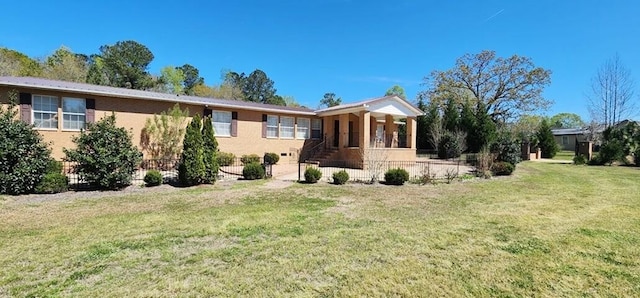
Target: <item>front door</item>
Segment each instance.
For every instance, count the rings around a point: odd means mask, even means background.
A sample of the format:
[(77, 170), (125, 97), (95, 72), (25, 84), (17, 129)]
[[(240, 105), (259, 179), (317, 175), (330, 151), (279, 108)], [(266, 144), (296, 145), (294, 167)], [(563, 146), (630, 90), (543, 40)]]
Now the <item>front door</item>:
[(339, 124), (339, 120), (335, 120), (334, 123), (334, 131), (333, 142), (333, 146), (337, 148), (339, 145), (340, 128)]

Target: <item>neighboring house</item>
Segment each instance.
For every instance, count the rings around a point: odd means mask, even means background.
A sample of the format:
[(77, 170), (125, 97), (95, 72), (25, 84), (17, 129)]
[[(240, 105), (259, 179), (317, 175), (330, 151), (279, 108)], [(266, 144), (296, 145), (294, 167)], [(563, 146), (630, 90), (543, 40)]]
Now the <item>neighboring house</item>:
[(574, 151), (576, 147), (576, 142), (583, 142), (587, 140), (588, 130), (580, 128), (568, 128), (564, 129), (551, 129), (555, 140), (561, 150), (565, 150)]
[[(398, 96), (389, 96), (315, 111), (307, 108), (296, 108), (241, 101), (206, 98), (153, 92), (27, 77), (0, 77), (0, 103), (8, 105), (8, 91), (15, 90), (19, 93), (20, 118), (34, 126), (51, 145), (54, 158), (61, 159), (64, 155), (62, 149), (74, 147), (72, 139), (89, 122), (94, 122), (109, 113), (115, 112), (117, 125), (131, 130), (134, 144), (139, 145), (141, 132), (147, 119), (171, 108), (177, 102), (183, 109), (188, 108), (191, 115), (211, 116), (220, 151), (231, 152), (238, 156), (253, 153), (261, 156), (268, 151), (282, 155), (281, 161), (297, 162), (301, 158), (307, 159), (318, 155), (332, 159), (362, 159), (357, 153), (362, 148), (389, 148), (389, 160), (414, 160), (416, 152), (416, 117), (423, 113)], [(406, 122), (407, 140), (397, 140), (398, 124), (403, 118)]]

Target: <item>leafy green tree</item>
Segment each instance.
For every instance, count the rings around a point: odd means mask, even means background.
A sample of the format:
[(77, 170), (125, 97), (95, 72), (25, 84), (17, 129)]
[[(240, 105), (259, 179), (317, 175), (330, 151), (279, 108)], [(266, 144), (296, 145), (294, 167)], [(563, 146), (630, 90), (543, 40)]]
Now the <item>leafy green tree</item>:
[(550, 118), (550, 123), (553, 128), (581, 128), (585, 126), (585, 122), (581, 118), (579, 115), (572, 113), (560, 113), (555, 115)]
[(296, 100), (293, 96), (284, 96), (282, 97), (284, 101), (286, 106), (291, 107), (301, 107), (301, 106)]
[(199, 185), (205, 181), (206, 168), (204, 158), (204, 145), (201, 131), (202, 123), (200, 116), (197, 113), (192, 119), (191, 123), (187, 127), (183, 143), (183, 147), (180, 164), (178, 168), (178, 178), (183, 185), (188, 186)]
[(535, 136), (539, 126), (541, 122), (545, 117), (537, 115), (521, 115), (518, 120), (513, 123), (509, 125), (511, 131), (515, 137), (523, 141), (527, 142), (536, 143)]
[(542, 158), (552, 158), (556, 155), (559, 150), (558, 145), (555, 140), (550, 126), (547, 120), (543, 119), (536, 134), (536, 138), (538, 142), (538, 145), (542, 152)]
[[(430, 149), (429, 140), (429, 124), (426, 115), (421, 115), (416, 118), (416, 141), (417, 149)], [(423, 99), (419, 98), (417, 103), (417, 107), (422, 111), (426, 113), (428, 108)]]
[(497, 57), (494, 51), (483, 51), (477, 54), (467, 54), (458, 59), (454, 68), (443, 71), (438, 70), (434, 71), (425, 79), (431, 87), (423, 92), (431, 101), (440, 104), (452, 98), (459, 102), (470, 97), (486, 106), (487, 110), (494, 121), (511, 119), (520, 114), (548, 107), (551, 102), (542, 96), (543, 89), (550, 84), (551, 71), (535, 66), (530, 58), (514, 55), (507, 58)]
[(425, 138), (428, 145), (427, 149), (434, 150), (438, 148), (439, 141), (441, 133), (442, 121), (439, 108), (435, 103), (429, 102), (424, 120), (425, 122), (427, 132)]
[(285, 98), (279, 95), (274, 95), (274, 96), (268, 99), (263, 103), (267, 104), (278, 105), (282, 106), (286, 106), (287, 103), (286, 102)]
[(88, 79), (89, 83), (100, 84), (107, 84), (111, 86), (118, 87), (136, 89), (146, 89), (152, 87), (154, 83), (150, 75), (147, 70), (149, 65), (155, 57), (147, 47), (135, 41), (129, 40), (127, 41), (120, 41), (112, 45), (104, 45), (100, 47), (100, 54), (94, 56), (89, 70), (90, 74)]
[(50, 79), (74, 82), (86, 82), (88, 73), (88, 66), (86, 62), (86, 58), (81, 55), (75, 54), (67, 47), (62, 46), (44, 60), (42, 76)]
[(194, 86), (192, 91), (192, 95), (203, 97), (222, 99), (237, 100), (242, 100), (243, 97), (242, 90), (232, 85), (227, 82), (223, 82), (222, 84), (218, 86), (198, 85)]
[(276, 91), (274, 87), (274, 83), (262, 70), (256, 69), (246, 78), (245, 83), (243, 87), (243, 92), (245, 96), (245, 100), (253, 102), (266, 103), (274, 98)]
[(161, 75), (159, 79), (160, 86), (161, 91), (174, 94), (183, 94), (184, 90), (183, 83), (185, 79), (185, 75), (181, 69), (171, 66), (167, 66), (161, 69)]
[(402, 87), (398, 85), (394, 85), (386, 91), (385, 96), (389, 96), (394, 95), (399, 97), (403, 99), (407, 99), (406, 98), (405, 90)]
[(188, 109), (182, 110), (177, 102), (173, 107), (167, 111), (163, 111), (160, 115), (154, 115), (153, 118), (147, 118), (145, 125), (141, 132), (140, 145), (142, 149), (148, 156), (147, 158), (158, 160), (161, 164), (161, 168), (165, 168), (165, 166), (169, 166), (172, 161), (181, 155), (182, 147), (182, 140), (184, 136), (187, 118), (190, 115)]
[(8, 93), (8, 97), (10, 103), (6, 108), (0, 104), (0, 193), (14, 195), (33, 192), (45, 174), (50, 160), (50, 150), (42, 139), (41, 135), (29, 125), (22, 121), (18, 120), (16, 105), (17, 99), (17, 93), (13, 91)]
[(205, 183), (212, 184), (216, 181), (219, 168), (217, 161), (216, 155), (218, 151), (218, 144), (214, 132), (212, 124), (212, 119), (208, 116), (203, 119), (202, 139), (203, 137), (203, 159), (205, 167), (205, 173), (203, 181)]
[(476, 129), (476, 117), (474, 109), (471, 101), (468, 100), (463, 102), (462, 107), (460, 114), (460, 129), (467, 134), (467, 138), (466, 142), (467, 144), (467, 148), (472, 152), (478, 152), (481, 148), (478, 144), (474, 144), (474, 141), (472, 137), (473, 133)]
[(471, 152), (479, 152), (483, 147), (488, 146), (495, 140), (497, 128), (495, 123), (491, 117), (488, 113), (486, 108), (482, 102), (478, 102), (476, 108), (476, 125), (474, 130), (470, 132), (471, 136), (467, 138), (472, 143), (468, 145)]
[(460, 123), (460, 113), (458, 109), (457, 103), (452, 99), (447, 101), (443, 115), (443, 124), (445, 129), (452, 132), (458, 130)]
[(183, 72), (184, 77), (183, 81), (184, 93), (188, 95), (194, 95), (194, 88), (200, 85), (204, 85), (204, 78), (200, 77), (199, 70), (195, 67), (189, 64), (185, 64), (179, 67), (175, 67)]
[(119, 189), (131, 184), (132, 176), (142, 159), (142, 154), (132, 142), (132, 136), (124, 127), (116, 127), (116, 117), (114, 113), (94, 123), (88, 123), (88, 130), (82, 130), (78, 136), (73, 137), (73, 141), (76, 145), (75, 149), (63, 149), (66, 156), (65, 160), (75, 163), (75, 173), (91, 185), (100, 189)]
[(336, 98), (336, 94), (334, 93), (325, 93), (320, 101), (320, 106), (329, 107), (337, 106), (341, 104), (342, 102), (341, 96)]
[(28, 76), (39, 77), (42, 72), (42, 68), (40, 64), (37, 60), (33, 59), (22, 53), (17, 51), (6, 48), (0, 48), (0, 76)]

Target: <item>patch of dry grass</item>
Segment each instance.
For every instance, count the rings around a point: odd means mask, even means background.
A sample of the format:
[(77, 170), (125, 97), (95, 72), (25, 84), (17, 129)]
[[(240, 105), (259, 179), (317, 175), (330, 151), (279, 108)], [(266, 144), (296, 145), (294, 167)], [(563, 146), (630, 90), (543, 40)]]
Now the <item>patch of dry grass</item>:
[(514, 177), (452, 184), (391, 186), (377, 185), (277, 185), (261, 182), (247, 182), (85, 199), (20, 202), (20, 198), (8, 198), (0, 206), (0, 296), (422, 296), (640, 296), (640, 199), (639, 170), (621, 167), (580, 167), (558, 164), (526, 163), (519, 166)]

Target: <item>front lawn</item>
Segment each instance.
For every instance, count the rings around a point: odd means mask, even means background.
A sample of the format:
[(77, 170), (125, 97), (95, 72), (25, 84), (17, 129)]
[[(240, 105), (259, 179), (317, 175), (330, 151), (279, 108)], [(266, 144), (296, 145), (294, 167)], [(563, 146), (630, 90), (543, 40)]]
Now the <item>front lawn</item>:
[(591, 167), (527, 162), (518, 166), (515, 176), (483, 181), (421, 186), (347, 185), (294, 185), (284, 188), (282, 183), (242, 182), (229, 186), (222, 185), (155, 191), (108, 195), (101, 198), (41, 200), (21, 197), (0, 197), (0, 296), (78, 296), (91, 297), (168, 296), (433, 296), (640, 296), (640, 169), (624, 167)]
[(575, 153), (574, 151), (570, 151), (564, 150), (562, 151), (558, 151), (556, 155), (552, 158), (555, 160), (573, 160), (574, 156), (575, 158)]

